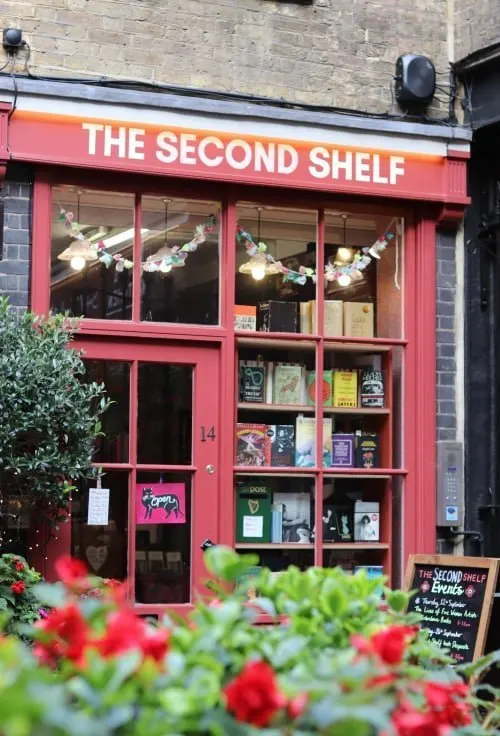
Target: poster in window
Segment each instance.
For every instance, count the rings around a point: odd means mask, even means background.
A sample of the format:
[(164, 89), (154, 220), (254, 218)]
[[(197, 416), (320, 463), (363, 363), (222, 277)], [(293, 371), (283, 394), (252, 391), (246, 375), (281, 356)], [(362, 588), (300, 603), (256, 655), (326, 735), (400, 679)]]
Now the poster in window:
[(136, 524), (184, 524), (186, 520), (185, 497), (185, 483), (142, 483), (136, 485)]

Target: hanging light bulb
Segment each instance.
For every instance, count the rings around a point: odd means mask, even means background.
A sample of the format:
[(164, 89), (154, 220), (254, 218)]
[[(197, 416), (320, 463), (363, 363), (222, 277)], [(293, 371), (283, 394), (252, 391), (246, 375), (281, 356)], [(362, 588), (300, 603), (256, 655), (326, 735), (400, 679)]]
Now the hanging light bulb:
[[(98, 261), (96, 250), (92, 246), (90, 242), (81, 236), (80, 239), (75, 240), (64, 250), (57, 256), (58, 260), (69, 262), (72, 269), (76, 271), (82, 271), (88, 262)], [(80, 219), (80, 192), (77, 192), (77, 223)]]
[(338, 278), (338, 284), (343, 287), (348, 287), (351, 283), (351, 278), (348, 274), (342, 273)]
[[(281, 272), (280, 268), (273, 260), (269, 260), (263, 251), (259, 251), (251, 256), (248, 261), (239, 267), (239, 272), (245, 274), (250, 274), (254, 280), (259, 281), (263, 280), (266, 275), (273, 275)], [(260, 243), (261, 215), (262, 208), (258, 207), (258, 222), (257, 243)]]
[(80, 255), (76, 255), (72, 257), (70, 261), (70, 265), (73, 270), (80, 271), (85, 267), (86, 263), (84, 256)]
[(336, 259), (341, 262), (348, 262), (352, 260), (353, 253), (352, 249), (344, 246), (338, 248), (336, 256)]

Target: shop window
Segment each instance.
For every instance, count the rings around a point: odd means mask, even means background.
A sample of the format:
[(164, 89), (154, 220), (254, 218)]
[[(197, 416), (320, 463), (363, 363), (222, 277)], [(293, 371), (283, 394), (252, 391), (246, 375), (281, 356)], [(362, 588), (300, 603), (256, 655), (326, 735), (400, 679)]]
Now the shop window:
[(99, 479), (103, 488), (109, 489), (109, 505), (105, 519), (99, 524), (100, 518), (92, 518), (92, 497), (92, 488), (96, 488), (96, 480), (82, 483), (73, 496), (71, 521), (72, 533), (72, 554), (85, 562), (92, 574), (105, 578), (124, 580), (127, 576), (127, 531), (129, 484), (129, 472), (108, 471)]
[[(142, 201), (142, 246), (141, 319), (145, 321), (211, 325), (219, 323), (219, 228), (218, 205), (208, 202), (143, 196)], [(198, 236), (203, 239), (198, 243), (192, 240)]]
[(135, 568), (135, 601), (140, 604), (170, 604), (189, 603), (191, 595), (191, 475), (179, 473), (162, 473), (142, 472), (137, 474), (136, 499)]
[(139, 363), (138, 409), (138, 462), (144, 464), (174, 464), (191, 464), (192, 424), (192, 370), (190, 366), (170, 364), (153, 364)]
[(96, 438), (94, 456), (94, 463), (127, 463), (129, 458), (129, 428), (130, 388), (129, 384), (130, 374), (130, 367), (128, 363), (109, 361), (85, 360), (86, 374), (86, 380), (105, 384), (107, 396), (111, 403), (109, 407), (102, 417), (101, 434)]
[(134, 195), (64, 187), (54, 187), (52, 199), (51, 262), (51, 309), (56, 312), (67, 312), (72, 316), (118, 320), (130, 320), (132, 316), (132, 297), (133, 269), (112, 266), (108, 268), (98, 257), (98, 248), (103, 246), (111, 257), (121, 254), (128, 259), (132, 259), (134, 236)]

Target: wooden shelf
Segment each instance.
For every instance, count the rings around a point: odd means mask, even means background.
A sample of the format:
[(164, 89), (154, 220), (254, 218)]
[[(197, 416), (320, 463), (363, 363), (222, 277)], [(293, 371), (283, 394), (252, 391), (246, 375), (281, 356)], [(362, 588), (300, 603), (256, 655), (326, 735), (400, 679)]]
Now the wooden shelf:
[[(314, 348), (321, 338), (319, 336), (299, 333), (279, 333), (235, 331), (236, 344), (242, 346), (287, 348), (300, 350)], [(324, 337), (324, 347), (326, 351), (339, 352), (365, 353), (385, 353), (396, 347), (404, 347), (407, 343), (406, 339), (390, 338), (358, 338), (344, 337), (332, 338)]]
[[(235, 543), (235, 549), (263, 549), (267, 550), (278, 549), (289, 549), (298, 550), (302, 549), (313, 550), (315, 546), (314, 544), (288, 543), (268, 543), (251, 542), (247, 543)], [(389, 544), (372, 542), (373, 543), (359, 542), (340, 543), (323, 542), (322, 549), (357, 550), (385, 550), (389, 549)]]
[(369, 469), (357, 468), (334, 468), (330, 467), (326, 468), (303, 467), (283, 467), (233, 466), (233, 470), (236, 475), (256, 475), (275, 477), (313, 476), (320, 471), (326, 476), (330, 477), (364, 479), (387, 479), (393, 476), (406, 475), (408, 471), (406, 469), (384, 468), (373, 468)]
[(297, 543), (261, 543), (258, 542), (254, 543), (236, 543), (235, 546), (236, 549), (293, 549), (298, 550), (302, 549), (313, 550), (315, 545), (310, 543), (305, 544)]
[[(250, 411), (263, 411), (286, 412), (311, 413), (315, 413), (315, 407), (310, 405), (288, 405), (261, 403), (241, 402), (236, 405), (238, 409)], [(338, 407), (323, 407), (323, 414), (356, 415), (386, 415), (390, 414), (390, 408), (378, 408), (358, 407), (354, 408)]]
[(377, 542), (357, 542), (341, 543), (323, 542), (323, 549), (356, 550), (389, 550), (389, 544)]

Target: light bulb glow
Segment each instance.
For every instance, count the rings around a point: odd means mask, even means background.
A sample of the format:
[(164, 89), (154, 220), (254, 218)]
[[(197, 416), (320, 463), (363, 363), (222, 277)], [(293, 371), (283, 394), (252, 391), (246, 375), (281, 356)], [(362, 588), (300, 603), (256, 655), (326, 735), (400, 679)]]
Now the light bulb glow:
[(70, 264), (71, 268), (76, 271), (80, 271), (84, 269), (86, 262), (85, 258), (82, 256), (73, 256), (71, 259)]
[(253, 267), (252, 266), (251, 274), (254, 280), (258, 281), (263, 280), (266, 274), (266, 270), (265, 265), (257, 265)]
[(343, 262), (347, 262), (351, 260), (352, 256), (352, 249), (347, 247), (339, 247), (337, 251), (337, 259)]
[(159, 267), (159, 270), (163, 273), (169, 273), (172, 269), (172, 265), (162, 261)]
[(351, 282), (351, 279), (349, 275), (345, 274), (341, 274), (338, 278), (338, 282), (340, 286), (345, 287), (349, 286)]

